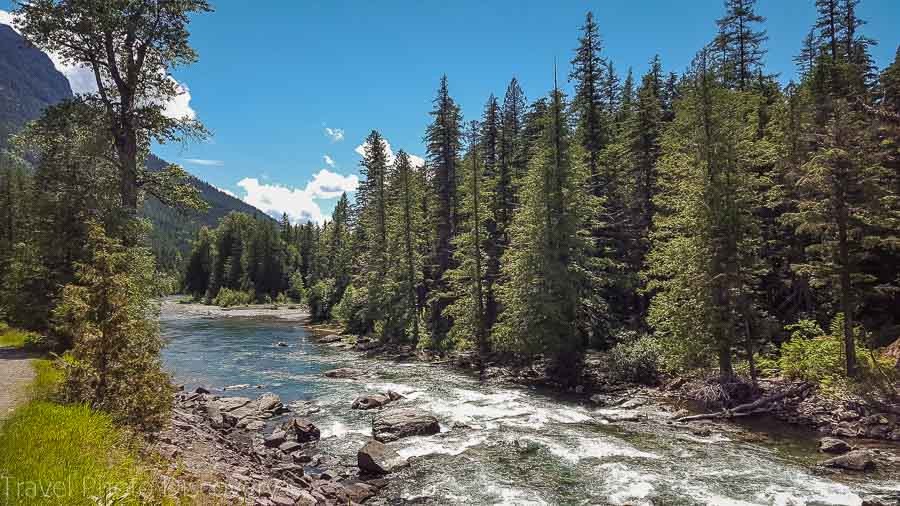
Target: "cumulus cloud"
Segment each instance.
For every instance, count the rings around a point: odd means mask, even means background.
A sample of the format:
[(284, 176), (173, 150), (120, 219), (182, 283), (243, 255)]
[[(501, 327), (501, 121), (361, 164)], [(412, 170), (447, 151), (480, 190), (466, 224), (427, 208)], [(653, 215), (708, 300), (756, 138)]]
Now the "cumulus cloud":
[[(66, 62), (57, 54), (47, 52), (48, 56), (58, 71), (64, 75), (68, 80), (73, 93), (80, 94), (93, 93), (97, 91), (96, 79), (92, 70), (87, 67)], [(196, 119), (196, 113), (190, 106), (191, 95), (186, 84), (179, 83), (170, 77), (178, 85), (179, 94), (165, 104), (164, 113), (168, 117), (178, 119)], [(15, 31), (20, 32), (16, 26), (16, 17), (11, 12), (0, 10), (0, 23), (12, 27)]]
[(201, 166), (214, 166), (212, 167), (224, 166), (224, 161), (220, 160), (205, 159), (191, 158), (187, 158), (183, 160), (189, 164)]
[[(407, 154), (413, 167), (423, 167), (426, 161), (421, 157), (407, 152)], [(384, 139), (386, 150), (388, 164), (393, 164), (395, 155), (389, 142), (385, 139)], [(365, 157), (365, 152), (367, 145), (367, 141), (355, 148), (354, 151), (362, 157)]]
[(333, 168), (336, 165), (334, 160), (327, 154), (325, 154), (324, 156), (323, 154), (323, 159), (326, 164), (327, 165)]
[(269, 214), (277, 217), (284, 213), (288, 215), (292, 222), (299, 223), (310, 221), (322, 223), (326, 218), (316, 200), (336, 198), (345, 192), (352, 192), (356, 190), (358, 185), (358, 178), (354, 175), (344, 176), (321, 168), (307, 184), (305, 188), (292, 188), (285, 185), (262, 183), (257, 178), (244, 178), (236, 184), (245, 191), (244, 201)]
[(329, 137), (333, 142), (341, 142), (344, 138), (344, 130), (342, 129), (333, 128), (325, 127), (324, 132), (325, 130), (325, 135)]

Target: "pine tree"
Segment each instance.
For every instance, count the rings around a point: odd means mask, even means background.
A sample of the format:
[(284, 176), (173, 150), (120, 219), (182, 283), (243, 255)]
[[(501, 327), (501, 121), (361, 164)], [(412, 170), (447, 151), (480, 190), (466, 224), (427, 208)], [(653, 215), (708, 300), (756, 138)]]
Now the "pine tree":
[(431, 172), (431, 180), (434, 186), (434, 205), (432, 217), (434, 221), (435, 239), (433, 266), (429, 282), (430, 312), (430, 330), (432, 339), (439, 343), (451, 328), (451, 322), (443, 312), (449, 303), (445, 273), (451, 266), (453, 249), (452, 240), (457, 231), (459, 205), (457, 195), (458, 178), (457, 167), (460, 149), (461, 114), (459, 108), (450, 96), (446, 76), (443, 75), (431, 115), (433, 119), (426, 132), (426, 136), (428, 167)]
[(765, 31), (754, 31), (754, 24), (765, 22), (765, 18), (756, 14), (754, 9), (756, 0), (725, 0), (726, 12), (725, 16), (717, 20), (719, 31), (716, 42), (725, 55), (725, 66), (726, 70), (725, 81), (743, 91), (747, 89), (751, 80), (761, 66), (766, 51), (760, 47), (767, 38)]
[(416, 343), (420, 338), (420, 310), (419, 291), (424, 282), (423, 269), (426, 256), (427, 237), (423, 210), (420, 204), (424, 197), (424, 182), (419, 176), (409, 157), (403, 150), (399, 150), (388, 177), (389, 198), (388, 203), (388, 233), (389, 255), (394, 260), (391, 264), (389, 275), (393, 289), (393, 298), (391, 306), (395, 339), (406, 337)]
[(510, 180), (510, 191), (504, 206), (509, 212), (507, 227), (517, 200), (518, 186), (527, 169), (527, 160), (522, 137), (526, 107), (526, 99), (520, 87), (516, 78), (512, 78), (506, 90), (502, 107), (500, 154), (501, 171), (507, 173)]
[(585, 322), (585, 305), (580, 304), (583, 296), (592, 290), (587, 288), (585, 262), (591, 243), (585, 235), (583, 212), (593, 203), (590, 193), (584, 191), (588, 177), (571, 146), (571, 134), (565, 114), (564, 98), (557, 88), (548, 101), (538, 102), (547, 104), (546, 113), (540, 121), (540, 134), (533, 146), (535, 154), (523, 183), (520, 208), (514, 217), (511, 233), (511, 245), (503, 259), (502, 266), (505, 282), (500, 289), (500, 300), (504, 310), (492, 336), (492, 340), (498, 348), (527, 353), (547, 353), (557, 365), (561, 374), (573, 378), (577, 371), (578, 355), (584, 341), (578, 329), (593, 327), (593, 322)]
[[(488, 333), (486, 309), (489, 283), (486, 278), (486, 267), (491, 260), (487, 253), (491, 240), (489, 236), (490, 228), (489, 200), (483, 173), (487, 165), (481, 156), (482, 152), (489, 152), (485, 147), (486, 140), (481, 134), (492, 131), (486, 124), (479, 133), (479, 123), (472, 121), (467, 132), (468, 152), (461, 165), (460, 218), (458, 234), (454, 239), (454, 261), (455, 267), (448, 274), (453, 301), (447, 308), (447, 312), (452, 318), (454, 323), (448, 336), (458, 348), (466, 348), (472, 343), (481, 354), (487, 352), (487, 337)], [(485, 116), (492, 116), (490, 101)]]
[(599, 181), (600, 152), (608, 141), (607, 131), (608, 125), (604, 125), (603, 112), (603, 70), (606, 64), (601, 55), (602, 47), (598, 27), (594, 20), (592, 12), (587, 12), (584, 25), (581, 27), (582, 35), (579, 39), (580, 44), (571, 63), (573, 67), (569, 77), (576, 82), (576, 92), (572, 104), (578, 122), (577, 135), (585, 157), (585, 161), (592, 178), (590, 185), (594, 196), (601, 196), (603, 191)]
[(814, 67), (819, 54), (816, 37), (815, 29), (810, 29), (809, 33), (805, 36), (803, 40), (800, 54), (794, 57), (793, 60), (797, 66), (801, 78), (805, 78), (811, 72)]
[(648, 259), (649, 288), (655, 291), (649, 311), (649, 322), (668, 343), (669, 354), (682, 366), (704, 365), (709, 354), (717, 356), (721, 382), (726, 383), (733, 377), (732, 349), (741, 334), (748, 334), (751, 308), (747, 302), (756, 284), (754, 274), (758, 259), (757, 227), (753, 211), (756, 206), (756, 177), (744, 161), (746, 147), (756, 136), (755, 105), (752, 95), (731, 91), (717, 84), (707, 64), (707, 54), (701, 52), (686, 96), (679, 103), (676, 119), (666, 130), (663, 142), (663, 155), (659, 164), (661, 191), (655, 200), (659, 208), (654, 220), (653, 246)]
[[(484, 265), (479, 265), (479, 271), (483, 271), (484, 284), (482, 288), (484, 300), (484, 329), (480, 329), (479, 350), (486, 351), (486, 335), (495, 322), (499, 311), (495, 291), (495, 285), (499, 280), (501, 258), (508, 244), (508, 230), (513, 213), (514, 191), (511, 167), (504, 163), (502, 111), (495, 97), (491, 95), (485, 107), (479, 132), (469, 132), (470, 143), (468, 156), (476, 160), (469, 163), (481, 163), (482, 169), (469, 167), (469, 171), (474, 170), (484, 179), (479, 185), (479, 191), (483, 192), (475, 206), (484, 223), (478, 225), (486, 238), (483, 245), (483, 251), (486, 256)], [(464, 176), (462, 179), (464, 186), (469, 176)], [(476, 146), (470, 144), (477, 140)], [(470, 186), (468, 191), (475, 191)]]

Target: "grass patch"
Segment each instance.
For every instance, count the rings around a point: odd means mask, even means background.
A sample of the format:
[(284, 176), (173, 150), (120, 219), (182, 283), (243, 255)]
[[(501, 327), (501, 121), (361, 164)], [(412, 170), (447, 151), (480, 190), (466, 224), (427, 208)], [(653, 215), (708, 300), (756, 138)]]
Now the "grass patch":
[(0, 324), (0, 347), (5, 347), (24, 348), (27, 338), (31, 337), (32, 333), (8, 327), (6, 324)]
[[(110, 417), (80, 405), (59, 405), (44, 401), (32, 401), (16, 410), (0, 429), (0, 470), (5, 486), (4, 504), (15, 505), (52, 504), (90, 505), (101, 504), (142, 504), (153, 491), (152, 477), (139, 463), (129, 435), (114, 425)], [(45, 382), (53, 374), (40, 365), (39, 376)]]
[(63, 379), (63, 372), (55, 365), (53, 361), (46, 359), (33, 359), (32, 364), (36, 374), (34, 379), (30, 387), (30, 396), (34, 400), (48, 401), (54, 399), (60, 385)]

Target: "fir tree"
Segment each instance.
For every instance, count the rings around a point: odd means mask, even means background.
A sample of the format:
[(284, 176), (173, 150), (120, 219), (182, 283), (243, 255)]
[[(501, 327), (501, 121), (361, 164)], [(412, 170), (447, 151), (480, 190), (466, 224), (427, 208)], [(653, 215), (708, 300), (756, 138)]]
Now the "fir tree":
[(719, 31), (716, 42), (725, 55), (726, 82), (734, 85), (742, 91), (747, 89), (751, 80), (761, 66), (765, 51), (761, 46), (767, 38), (765, 31), (754, 31), (754, 24), (762, 23), (766, 19), (755, 13), (755, 0), (725, 0), (726, 12), (725, 16), (717, 20)]
[(434, 196), (435, 204), (432, 216), (434, 221), (435, 239), (433, 267), (430, 283), (430, 326), (432, 339), (439, 342), (450, 329), (451, 323), (443, 311), (449, 303), (445, 273), (451, 266), (453, 248), (452, 241), (457, 232), (459, 202), (457, 196), (458, 177), (457, 168), (460, 149), (461, 114), (459, 108), (450, 96), (446, 76), (443, 75), (431, 115), (433, 119), (427, 130), (426, 136), (428, 167), (432, 173), (431, 180), (434, 186)]
[(584, 25), (581, 27), (582, 35), (579, 39), (579, 46), (571, 63), (573, 67), (569, 77), (576, 82), (576, 92), (572, 104), (578, 122), (577, 135), (585, 157), (585, 161), (592, 178), (590, 185), (595, 196), (601, 196), (603, 191), (599, 184), (600, 160), (600, 152), (608, 140), (603, 117), (603, 70), (606, 64), (601, 55), (602, 47), (598, 27), (594, 20), (592, 12), (587, 12)]
[[(454, 323), (448, 336), (458, 348), (467, 348), (471, 338), (480, 354), (487, 352), (487, 331), (486, 312), (488, 285), (486, 278), (486, 267), (491, 260), (486, 253), (489, 237), (488, 197), (482, 172), (486, 165), (481, 155), (486, 140), (480, 135), (478, 122), (472, 121), (467, 132), (468, 152), (462, 164), (461, 177), (459, 234), (454, 238), (454, 260), (455, 268), (448, 272), (453, 301), (447, 308), (447, 312), (452, 318)], [(490, 117), (492, 107), (489, 103), (486, 115)], [(492, 128), (485, 126), (481, 132), (490, 132)]]

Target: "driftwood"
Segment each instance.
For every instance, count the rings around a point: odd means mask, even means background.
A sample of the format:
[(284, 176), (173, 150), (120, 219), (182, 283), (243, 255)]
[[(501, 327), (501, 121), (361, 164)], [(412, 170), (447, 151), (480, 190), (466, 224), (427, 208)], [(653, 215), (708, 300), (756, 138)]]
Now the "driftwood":
[(725, 409), (719, 412), (694, 415), (682, 417), (677, 419), (678, 422), (686, 422), (713, 419), (724, 419), (742, 417), (756, 415), (769, 412), (773, 409), (769, 405), (782, 399), (803, 394), (808, 389), (813, 386), (808, 383), (803, 383), (793, 388), (783, 391), (777, 394), (761, 398), (749, 403), (742, 404), (730, 409)]

